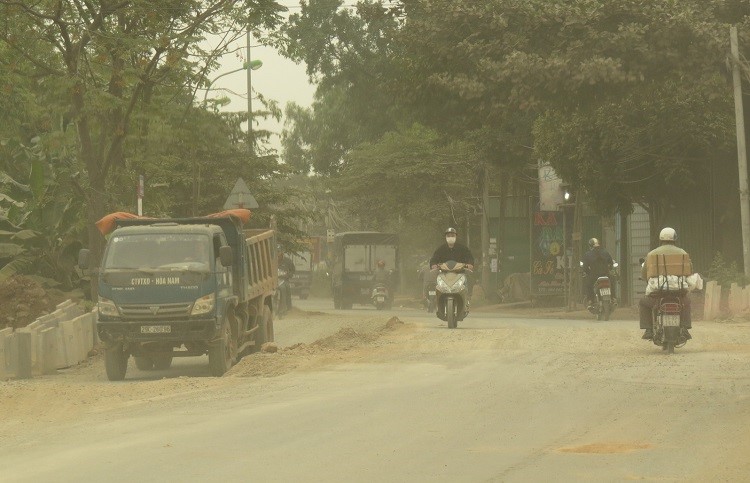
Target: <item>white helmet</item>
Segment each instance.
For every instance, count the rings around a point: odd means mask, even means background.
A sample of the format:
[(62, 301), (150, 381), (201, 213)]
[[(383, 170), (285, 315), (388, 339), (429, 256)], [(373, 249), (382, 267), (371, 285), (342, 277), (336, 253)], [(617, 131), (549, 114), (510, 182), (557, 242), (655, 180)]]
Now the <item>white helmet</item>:
[(659, 237), (660, 241), (669, 241), (674, 242), (676, 239), (676, 232), (673, 228), (669, 227), (666, 227), (661, 230)]

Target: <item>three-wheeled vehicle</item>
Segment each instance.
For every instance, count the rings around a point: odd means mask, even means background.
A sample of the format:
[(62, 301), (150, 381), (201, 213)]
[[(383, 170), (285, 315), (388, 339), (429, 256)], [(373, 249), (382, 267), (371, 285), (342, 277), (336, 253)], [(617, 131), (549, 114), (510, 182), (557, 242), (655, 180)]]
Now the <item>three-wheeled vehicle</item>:
[(331, 270), (331, 282), (335, 309), (350, 309), (354, 303), (368, 305), (372, 304), (372, 294), (375, 283), (375, 275), (378, 261), (384, 261), (389, 274), (390, 285), (389, 290), (393, 292), (399, 279), (398, 274), (399, 258), (398, 247), (399, 243), (398, 236), (390, 233), (370, 232), (344, 232), (336, 235), (334, 240)]

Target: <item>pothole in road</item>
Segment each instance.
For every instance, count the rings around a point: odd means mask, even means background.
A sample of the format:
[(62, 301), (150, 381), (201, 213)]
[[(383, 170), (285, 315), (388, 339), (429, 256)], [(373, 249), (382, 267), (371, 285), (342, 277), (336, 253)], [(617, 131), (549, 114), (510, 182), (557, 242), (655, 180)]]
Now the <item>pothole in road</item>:
[(594, 443), (580, 446), (563, 448), (561, 448), (556, 451), (563, 453), (586, 454), (618, 454), (629, 453), (635, 451), (648, 449), (652, 448), (652, 445), (648, 443)]

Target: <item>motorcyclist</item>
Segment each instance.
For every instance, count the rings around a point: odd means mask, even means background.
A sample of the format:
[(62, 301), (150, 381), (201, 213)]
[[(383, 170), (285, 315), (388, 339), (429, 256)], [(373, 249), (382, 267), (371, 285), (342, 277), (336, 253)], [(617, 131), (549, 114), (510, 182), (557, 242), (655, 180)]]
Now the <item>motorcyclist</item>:
[[(286, 282), (286, 286), (281, 295), (283, 296), (287, 309), (292, 308), (291, 285), (291, 280), (296, 270), (295, 266), (292, 260), (284, 254), (283, 248), (279, 246), (277, 249), (277, 262), (279, 271), (285, 271), (283, 278)], [(280, 273), (279, 278), (283, 277)]]
[(385, 260), (377, 260), (377, 267), (374, 273), (374, 279), (373, 279), (376, 284), (381, 283), (389, 287), (390, 281), (390, 274), (385, 268)]
[(383, 284), (386, 287), (389, 298), (392, 298), (391, 283), (392, 279), (392, 275), (390, 271), (386, 270), (386, 265), (384, 260), (378, 260), (376, 265), (376, 269), (374, 272), (373, 281), (375, 285)]
[[(474, 265), (474, 258), (468, 247), (462, 244), (457, 242), (457, 232), (455, 228), (450, 227), (445, 230), (445, 238), (446, 242), (438, 247), (433, 254), (429, 262), (431, 269), (436, 270), (440, 264), (444, 263), (451, 260), (465, 264), (468, 270), (473, 271)], [(467, 273), (467, 287), (469, 300), (471, 297), (473, 286), (473, 278)], [(467, 299), (467, 305), (470, 303)]]
[[(661, 230), (659, 237), (660, 241), (660, 246), (649, 252), (642, 267), (641, 279), (651, 281), (650, 279), (658, 279), (659, 277), (653, 277), (648, 278), (648, 270), (649, 260), (652, 259), (652, 265), (656, 264), (653, 260), (659, 260), (657, 256), (664, 255), (680, 255), (684, 257), (684, 266), (689, 267), (687, 271), (692, 272), (692, 265), (688, 253), (675, 245), (677, 236), (675, 230), (670, 227), (666, 227)], [(652, 319), (654, 306), (659, 302), (659, 291), (650, 291), (647, 284), (647, 296), (641, 299), (639, 303), (640, 311), (640, 328), (646, 330), (641, 338), (649, 340), (653, 338), (653, 323)], [(684, 331), (684, 336), (688, 339), (692, 338), (688, 330), (692, 328), (691, 319), (691, 308), (690, 301), (687, 291), (679, 291), (682, 309), (680, 316), (681, 326)], [(684, 277), (684, 272), (679, 275)], [(665, 275), (673, 275), (669, 273)]]
[[(613, 260), (611, 256), (606, 250), (601, 247), (600, 241), (596, 238), (591, 238), (588, 243), (590, 249), (582, 256), (582, 265), (584, 276), (584, 287), (589, 309), (592, 308), (595, 302), (594, 286), (595, 282), (599, 277), (608, 276), (613, 266)], [(612, 294), (614, 294), (614, 288), (611, 279)]]

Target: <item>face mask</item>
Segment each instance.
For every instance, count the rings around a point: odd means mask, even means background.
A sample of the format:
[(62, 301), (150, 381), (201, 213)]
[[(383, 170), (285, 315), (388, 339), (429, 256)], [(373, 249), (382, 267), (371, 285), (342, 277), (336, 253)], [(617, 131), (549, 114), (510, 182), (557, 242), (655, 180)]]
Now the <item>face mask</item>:
[(453, 245), (456, 241), (456, 237), (446, 237), (446, 241), (449, 245)]

